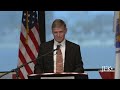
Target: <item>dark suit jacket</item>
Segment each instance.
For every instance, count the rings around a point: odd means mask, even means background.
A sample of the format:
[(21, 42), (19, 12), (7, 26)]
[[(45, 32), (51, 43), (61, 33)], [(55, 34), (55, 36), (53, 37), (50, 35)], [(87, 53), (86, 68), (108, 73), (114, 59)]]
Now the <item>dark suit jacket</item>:
[[(83, 73), (84, 71), (82, 59), (80, 50), (80, 46), (67, 40), (66, 41), (66, 45), (65, 56), (64, 71), (65, 72), (78, 72)], [(46, 56), (40, 57), (42, 58), (37, 59), (37, 62), (34, 69), (34, 73), (53, 73), (54, 71), (54, 65), (53, 56), (53, 52), (51, 53)], [(52, 41), (46, 42), (40, 45), (40, 47), (38, 57), (39, 57), (44, 54), (48, 52), (53, 50), (54, 40), (50, 40)]]

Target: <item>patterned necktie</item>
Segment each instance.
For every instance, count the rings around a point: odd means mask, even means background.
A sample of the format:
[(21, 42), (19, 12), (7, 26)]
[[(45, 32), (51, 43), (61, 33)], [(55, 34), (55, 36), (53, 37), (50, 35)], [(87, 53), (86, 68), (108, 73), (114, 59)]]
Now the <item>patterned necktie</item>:
[(61, 50), (60, 47), (57, 51), (56, 60), (56, 73), (62, 73), (64, 71), (63, 68), (63, 59)]

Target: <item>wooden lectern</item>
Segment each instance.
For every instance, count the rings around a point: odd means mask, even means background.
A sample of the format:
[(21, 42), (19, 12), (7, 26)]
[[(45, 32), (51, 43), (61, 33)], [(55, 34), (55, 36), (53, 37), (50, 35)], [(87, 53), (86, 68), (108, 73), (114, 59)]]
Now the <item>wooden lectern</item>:
[(74, 72), (76, 73), (72, 72), (68, 73), (64, 72), (65, 73), (46, 73), (36, 74), (32, 74), (28, 75), (28, 79), (88, 79), (88, 74), (86, 73), (78, 73)]
[(103, 78), (101, 79), (114, 79), (115, 70), (114, 72), (114, 70), (108, 71), (104, 71), (100, 70), (99, 72), (101, 77)]

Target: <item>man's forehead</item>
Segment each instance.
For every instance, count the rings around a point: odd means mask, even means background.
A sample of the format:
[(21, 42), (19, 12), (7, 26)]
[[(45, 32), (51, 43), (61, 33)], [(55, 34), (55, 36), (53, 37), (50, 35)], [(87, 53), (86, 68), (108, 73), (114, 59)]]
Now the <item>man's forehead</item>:
[(52, 30), (65, 30), (65, 27), (54, 27), (56, 28), (52, 28)]

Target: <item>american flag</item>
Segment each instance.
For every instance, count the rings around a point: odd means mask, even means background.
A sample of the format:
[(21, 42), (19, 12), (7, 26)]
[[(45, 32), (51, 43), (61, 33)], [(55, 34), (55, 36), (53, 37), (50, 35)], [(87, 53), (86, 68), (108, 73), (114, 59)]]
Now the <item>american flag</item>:
[[(19, 50), (18, 57), (19, 55), (18, 64), (18, 68), (20, 65), (27, 64), (24, 67), (20, 68), (18, 72), (19, 78), (23, 79), (27, 79), (29, 77), (27, 77), (28, 75), (33, 73), (34, 71), (35, 60), (37, 58), (39, 49), (40, 41), (38, 25), (37, 12), (35, 11), (23, 11), (22, 19), (22, 23), (20, 37)], [(28, 64), (25, 63), (32, 61), (33, 59), (33, 62)]]

